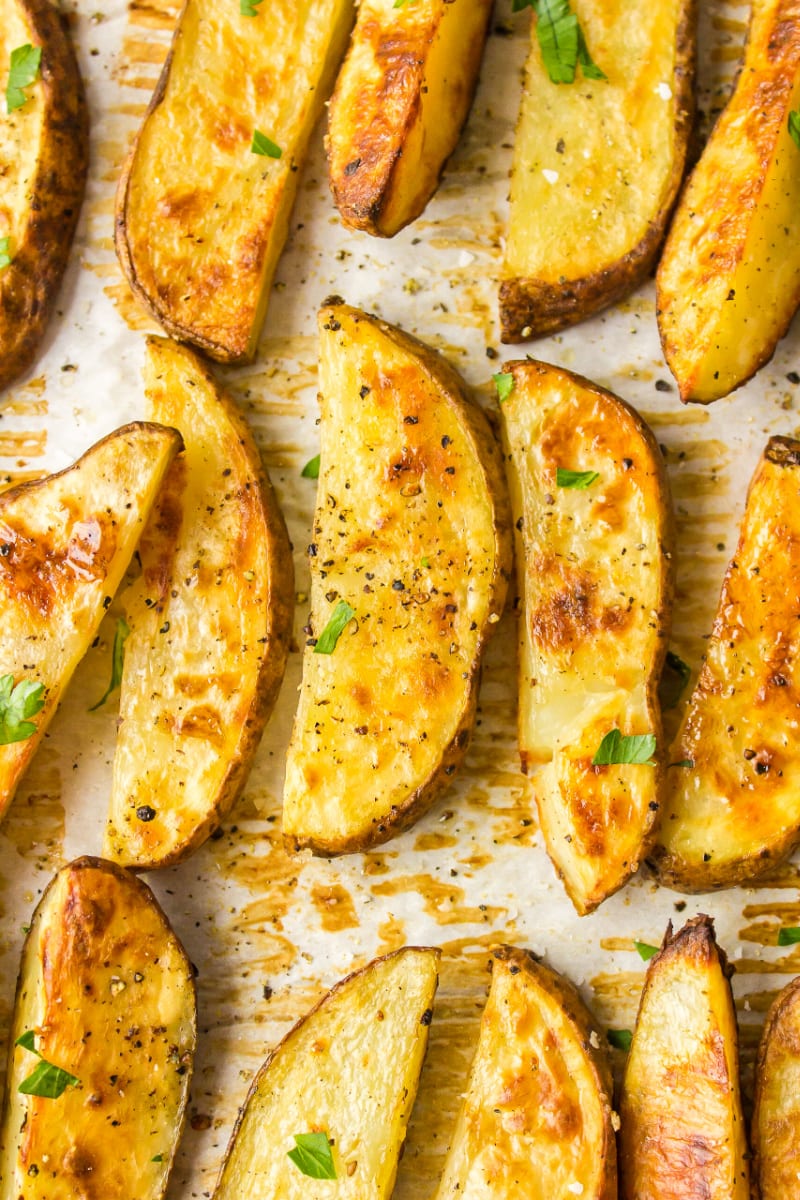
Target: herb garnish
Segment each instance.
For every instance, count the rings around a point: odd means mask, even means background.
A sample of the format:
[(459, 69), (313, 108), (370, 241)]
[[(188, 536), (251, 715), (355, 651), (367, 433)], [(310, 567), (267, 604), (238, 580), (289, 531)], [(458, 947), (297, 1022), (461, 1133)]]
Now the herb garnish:
[(12, 258), (9, 252), (10, 244), (10, 236), (6, 236), (0, 239), (0, 270), (10, 265), (12, 261)]
[(688, 664), (672, 651), (668, 650), (658, 688), (658, 698), (662, 710), (668, 710), (676, 707), (691, 677), (691, 669)]
[(262, 3), (262, 0), (240, 0), (240, 14), (249, 17), (255, 17), (258, 15), (257, 6)]
[(600, 766), (622, 764), (636, 764), (655, 765), (652, 757), (656, 750), (656, 736), (651, 734), (624, 736), (615, 727), (604, 736), (592, 759), (592, 766)]
[(294, 1134), (295, 1148), (287, 1152), (287, 1155), (302, 1174), (315, 1179), (336, 1179), (337, 1175), (331, 1151), (331, 1145), (327, 1133), (323, 1132)]
[(25, 740), (37, 733), (37, 726), (28, 719), (41, 711), (44, 706), (44, 685), (23, 678), (15, 687), (13, 674), (0, 676), (0, 745), (7, 745)]
[(117, 622), (112, 651), (112, 670), (110, 683), (106, 691), (98, 702), (87, 711), (93, 712), (104, 704), (114, 690), (119, 687), (122, 680), (124, 661), (124, 649), (125, 643), (130, 633), (130, 629), (126, 621), (121, 618)]
[(318, 479), (320, 470), (320, 455), (317, 454), (306, 463), (301, 472), (301, 476), (305, 478)]
[(23, 106), (28, 98), (23, 90), (35, 82), (39, 75), (42, 51), (40, 47), (35, 47), (30, 44), (26, 44), (11, 50), (9, 73), (6, 91), (6, 99), (7, 109), (9, 113)]
[(800, 927), (782, 927), (778, 934), (777, 945), (784, 946), (794, 945), (800, 943)]
[(629, 1051), (632, 1041), (632, 1031), (625, 1029), (609, 1029), (607, 1032), (607, 1038), (610, 1044), (616, 1048), (626, 1051)]
[(581, 66), (585, 78), (602, 80), (608, 78), (592, 59), (577, 17), (571, 10), (569, 0), (513, 0), (512, 11), (518, 12), (530, 6), (537, 15), (537, 36), (545, 67), (551, 81), (557, 84), (574, 82), (577, 66)]
[(515, 383), (513, 374), (500, 372), (492, 375), (493, 382), (495, 383), (496, 390), (499, 402), (502, 403), (506, 401), (514, 389)]
[(275, 142), (266, 135), (256, 129), (254, 131), (251, 146), (251, 152), (257, 155), (269, 157), (275, 159), (281, 159), (283, 151)]
[(659, 948), (656, 946), (635, 940), (634, 942), (634, 946), (640, 957), (644, 962), (648, 961), (659, 952)]
[(556, 482), (558, 487), (568, 489), (585, 490), (599, 478), (599, 473), (596, 471), (574, 471), (557, 467), (556, 474)]
[(15, 1044), (36, 1055), (40, 1060), (33, 1072), (19, 1084), (18, 1091), (23, 1094), (52, 1099), (58, 1099), (68, 1086), (75, 1087), (80, 1085), (80, 1079), (63, 1069), (46, 1061), (35, 1048), (35, 1033), (31, 1030), (27, 1030), (17, 1038)]
[(330, 655), (334, 650), (339, 639), (346, 626), (355, 615), (355, 611), (347, 602), (340, 600), (337, 604), (325, 628), (314, 646), (314, 653)]
[(790, 111), (788, 118), (788, 130), (791, 138), (800, 149), (800, 110)]

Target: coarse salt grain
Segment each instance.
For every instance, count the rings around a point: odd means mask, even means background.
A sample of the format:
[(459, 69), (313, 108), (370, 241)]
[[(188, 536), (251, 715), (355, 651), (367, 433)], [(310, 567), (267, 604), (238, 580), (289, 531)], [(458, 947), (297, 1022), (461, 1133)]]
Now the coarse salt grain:
[(556, 171), (548, 169), (543, 169), (542, 173), (545, 179), (552, 185), (558, 181), (559, 177), (559, 173)]
[(655, 90), (659, 97), (665, 100), (671, 99), (672, 95), (672, 90), (669, 84), (664, 82), (658, 84)]

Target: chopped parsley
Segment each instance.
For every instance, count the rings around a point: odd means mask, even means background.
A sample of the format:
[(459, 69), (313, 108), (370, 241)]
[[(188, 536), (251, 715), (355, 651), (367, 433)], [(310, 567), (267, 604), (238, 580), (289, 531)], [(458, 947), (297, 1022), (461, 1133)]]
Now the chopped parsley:
[(551, 82), (558, 84), (574, 82), (579, 64), (585, 78), (601, 80), (607, 77), (592, 59), (577, 17), (571, 10), (569, 0), (513, 0), (512, 11), (518, 12), (530, 6), (537, 15), (536, 32), (544, 64)]
[(15, 1044), (36, 1055), (40, 1060), (32, 1072), (18, 1085), (18, 1091), (23, 1094), (52, 1099), (58, 1099), (68, 1087), (77, 1087), (81, 1082), (76, 1076), (44, 1059), (35, 1047), (35, 1033), (31, 1030), (27, 1030), (17, 1038)]
[(14, 687), (14, 675), (8, 674), (0, 677), (0, 745), (7, 745), (25, 740), (37, 733), (37, 725), (28, 719), (41, 711), (44, 706), (44, 685), (24, 678)]
[(340, 600), (337, 604), (327, 624), (321, 634), (314, 647), (314, 653), (328, 655), (332, 654), (344, 629), (355, 615), (355, 611), (347, 602)]
[(688, 664), (672, 651), (668, 651), (666, 656), (658, 690), (659, 702), (662, 710), (668, 710), (676, 707), (689, 682), (691, 675), (691, 669)]
[(304, 478), (318, 479), (320, 470), (320, 456), (318, 453), (306, 463), (301, 472), (301, 476)]
[(788, 118), (788, 130), (791, 138), (800, 149), (800, 110), (790, 111)]
[(11, 50), (8, 80), (6, 90), (6, 99), (7, 109), (9, 113), (22, 107), (26, 102), (28, 98), (23, 89), (34, 83), (39, 76), (42, 52), (41, 47), (35, 47), (30, 44), (26, 44)]
[(495, 385), (499, 403), (505, 402), (514, 390), (515, 383), (513, 373), (499, 373), (493, 374), (492, 378)]
[(262, 3), (262, 0), (240, 0), (240, 14), (249, 17), (255, 17), (258, 15), (257, 6)]
[(659, 952), (659, 948), (650, 944), (634, 940), (634, 946), (640, 957), (643, 961), (647, 962)]
[(618, 728), (614, 728), (604, 736), (592, 759), (592, 766), (600, 766), (622, 764), (637, 764), (654, 765), (652, 757), (656, 750), (656, 736), (651, 734), (625, 736), (621, 734)]
[(254, 131), (251, 146), (251, 152), (257, 155), (278, 159), (282, 157), (283, 150), (271, 139), (266, 135), (256, 129)]
[(794, 945), (800, 943), (800, 927), (782, 927), (778, 934), (777, 945), (784, 946)]
[(632, 1031), (625, 1029), (609, 1029), (607, 1032), (607, 1038), (610, 1044), (614, 1047), (625, 1051), (629, 1051), (632, 1041)]
[(12, 258), (9, 251), (10, 249), (10, 236), (6, 236), (0, 239), (0, 270), (10, 265), (12, 261)]
[(98, 702), (90, 707), (89, 711), (93, 712), (104, 704), (114, 690), (120, 686), (122, 680), (124, 661), (124, 651), (125, 643), (130, 633), (130, 629), (126, 621), (121, 618), (117, 622), (112, 651), (112, 669), (110, 682), (106, 691)]
[(556, 476), (557, 487), (569, 489), (584, 490), (591, 486), (599, 477), (598, 471), (575, 471), (557, 467)]
[(315, 1132), (294, 1135), (295, 1147), (286, 1154), (302, 1174), (310, 1178), (335, 1180), (337, 1176), (331, 1149), (331, 1143), (326, 1132)]

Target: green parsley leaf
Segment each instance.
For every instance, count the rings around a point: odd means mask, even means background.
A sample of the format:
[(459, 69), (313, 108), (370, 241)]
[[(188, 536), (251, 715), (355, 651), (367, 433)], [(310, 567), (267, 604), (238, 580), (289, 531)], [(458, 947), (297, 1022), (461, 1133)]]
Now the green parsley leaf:
[(616, 1048), (626, 1051), (629, 1051), (632, 1041), (632, 1031), (625, 1029), (609, 1029), (607, 1032), (607, 1038), (610, 1044)]
[(397, 9), (402, 8), (409, 4), (414, 2), (414, 0), (394, 0), (393, 8)]
[(667, 768), (675, 767), (679, 767), (691, 769), (695, 764), (693, 759), (685, 759), (669, 763)]
[(339, 600), (324, 630), (318, 639), (314, 648), (314, 653), (329, 655), (333, 653), (340, 636), (349, 622), (355, 615), (355, 611), (347, 602)]
[(789, 113), (788, 122), (788, 128), (791, 138), (800, 149), (800, 110), (796, 110)]
[(642, 960), (647, 962), (659, 952), (659, 947), (642, 942), (634, 940), (634, 946)]
[(800, 927), (782, 927), (779, 932), (777, 942), (778, 946), (785, 946), (794, 945), (800, 943)]
[(516, 13), (530, 6), (537, 15), (537, 36), (544, 64), (551, 81), (557, 84), (574, 82), (577, 68), (580, 64), (584, 77), (592, 79), (606, 79), (605, 75), (592, 59), (577, 17), (571, 10), (569, 0), (513, 0), (512, 11)]
[(557, 487), (569, 489), (585, 490), (599, 478), (599, 473), (596, 471), (574, 471), (557, 467), (556, 476)]
[(319, 477), (320, 465), (320, 455), (318, 454), (306, 463), (301, 472), (301, 476), (305, 478), (317, 479)]
[(592, 765), (597, 766), (624, 764), (637, 764), (654, 765), (652, 758), (657, 746), (655, 735), (651, 734), (624, 736), (615, 727), (604, 736), (592, 760)]
[(87, 710), (93, 712), (103, 705), (114, 690), (119, 687), (122, 680), (124, 661), (124, 649), (125, 643), (130, 633), (130, 629), (126, 621), (121, 618), (117, 622), (112, 651), (112, 667), (111, 678), (108, 688), (99, 701)]
[[(150, 1161), (153, 1163), (163, 1163), (163, 1154), (157, 1154), (152, 1157)], [(256, 2), (260, 2), (260, 0), (256, 0)], [(248, 14), (242, 14), (245, 15), (250, 15)]]
[(430, 569), (430, 560), (427, 556), (423, 556), (421, 560), (421, 565), (423, 569)]
[(336, 1179), (337, 1175), (331, 1151), (331, 1145), (327, 1133), (323, 1132), (316, 1133), (294, 1134), (296, 1147), (288, 1152), (288, 1156), (302, 1174), (315, 1179)]
[(56, 1099), (60, 1097), (68, 1086), (78, 1087), (81, 1081), (69, 1072), (46, 1061), (35, 1048), (35, 1035), (33, 1030), (24, 1031), (17, 1039), (15, 1043), (37, 1056), (40, 1060), (33, 1072), (24, 1079), (17, 1088), (20, 1093), (45, 1098)]
[(42, 51), (40, 47), (35, 47), (30, 44), (25, 44), (11, 51), (9, 73), (6, 91), (6, 99), (7, 109), (9, 113), (23, 106), (28, 98), (22, 89), (29, 86), (35, 82), (39, 75)]
[(275, 159), (280, 159), (283, 152), (281, 148), (266, 135), (257, 130), (254, 130), (251, 146), (251, 152), (257, 155), (269, 157)]
[(10, 236), (6, 236), (0, 239), (0, 270), (10, 265), (12, 261), (12, 258), (10, 254)]
[(37, 714), (44, 706), (44, 684), (23, 679), (14, 687), (14, 675), (8, 674), (0, 677), (0, 745), (7, 745), (25, 740), (36, 733), (38, 727), (27, 719)]
[(495, 385), (499, 403), (505, 402), (514, 390), (515, 383), (513, 374), (500, 372), (491, 376)]
[(262, 0), (240, 0), (240, 14), (249, 17), (255, 17), (258, 15), (257, 6), (262, 3)]
[(689, 682), (691, 675), (691, 667), (672, 651), (668, 651), (666, 657), (658, 689), (658, 696), (661, 708), (665, 711), (676, 707)]

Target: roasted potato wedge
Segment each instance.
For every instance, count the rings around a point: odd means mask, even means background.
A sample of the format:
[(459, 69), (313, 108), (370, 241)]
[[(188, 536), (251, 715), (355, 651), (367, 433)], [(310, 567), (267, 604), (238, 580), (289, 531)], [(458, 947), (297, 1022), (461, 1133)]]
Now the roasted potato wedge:
[(575, 1194), (586, 1200), (616, 1200), (616, 1148), (611, 1116), (612, 1079), (608, 1064), (592, 1043), (599, 1044), (595, 1023), (571, 984), (521, 950), (503, 946), (493, 954), (491, 987), (465, 1099), (453, 1135), (436, 1200), (548, 1200)]
[(762, 1035), (758, 1056), (751, 1142), (753, 1150), (753, 1172), (759, 1200), (797, 1200), (800, 1195), (800, 1162), (798, 1147), (800, 1143), (800, 978), (796, 978), (782, 990), (770, 1008)]
[(797, 598), (800, 593), (800, 441), (779, 437), (770, 439), (750, 485), (738, 546), (726, 572), (716, 618), (700, 674), (672, 750), (660, 834), (650, 860), (661, 882), (685, 892), (708, 891), (751, 880), (785, 857), (800, 843), (800, 757), (797, 746), (797, 711), (800, 700), (800, 634), (797, 630)]
[[(0, 1195), (9, 1200), (73, 1200), (84, 1198), (159, 1200), (164, 1194), (184, 1120), (197, 1037), (193, 969), (150, 890), (140, 881), (100, 859), (82, 858), (65, 867), (55, 878), (38, 904), (23, 952), (12, 1030), (0, 1151)], [(73, 1080), (56, 1096), (55, 1069), (69, 1073)], [(17, 1042), (27, 1033), (34, 1050)], [(44, 1078), (29, 1082), (36, 1069)]]
[(661, 950), (650, 962), (621, 1090), (619, 1161), (622, 1200), (737, 1200), (750, 1199), (748, 1156), (739, 1091), (737, 1025), (726, 960), (715, 941), (712, 920), (701, 916), (690, 921), (674, 936), (669, 925)]
[[(337, 984), (270, 1054), (253, 1083), (233, 1133), (213, 1200), (259, 1200), (272, 1196), (287, 1200), (307, 1200), (311, 1196), (333, 1195), (361, 1200), (389, 1200), (424, 1057), (437, 982), (438, 950), (406, 948), (374, 961)], [(295, 1150), (295, 1139), (309, 1133), (324, 1135), (334, 1174), (336, 1185), (313, 1184), (288, 1155)]]
[(282, 682), (292, 628), (294, 593), (293, 563), (286, 527), (253, 438), (235, 407), (193, 352), (161, 337), (148, 340), (145, 374), (148, 417), (182, 429), (186, 453), (173, 466), (140, 543), (141, 574), (122, 597), (130, 633), (126, 642), (112, 792), (103, 854), (121, 864), (149, 869), (177, 862), (202, 843), (239, 795)]
[(655, 260), (683, 175), (694, 108), (695, 0), (631, 0), (623, 5), (602, 0), (571, 0), (592, 59), (608, 78), (596, 79), (578, 75), (572, 84), (556, 84), (550, 80), (534, 30), (516, 135), (512, 170), (510, 218), (500, 295), (502, 341), (517, 342), (558, 331), (580, 321), (631, 292), (646, 278)]
[(11, 262), (0, 268), (0, 390), (11, 383), (31, 366), (55, 304), (81, 206), (88, 163), (88, 118), (80, 72), (62, 17), (50, 0), (0, 0), (0, 83), (5, 91), (11, 79), (11, 54), (28, 45), (42, 52), (36, 80), (22, 89), (23, 101), (3, 114), (0, 124), (0, 245)]
[[(321, 465), (311, 553), (311, 636), (305, 650), (300, 698), (287, 760), (283, 826), (288, 845), (328, 855), (367, 849), (412, 823), (431, 803), (464, 755), (473, 724), (482, 650), (503, 609), (511, 563), (510, 521), (500, 453), (483, 412), (471, 402), (459, 377), (436, 353), (396, 329), (343, 304), (325, 307), (320, 314)], [(343, 620), (338, 639), (330, 646), (332, 631)]]
[(652, 734), (660, 747), (661, 723), (657, 690), (667, 646), (673, 585), (671, 501), (662, 456), (651, 433), (634, 411), (616, 397), (574, 374), (530, 359), (504, 365), (514, 384), (501, 409), (516, 541), (520, 597), (519, 650), (519, 741), (523, 770), (538, 766), (535, 790), (547, 850), (579, 914), (590, 912), (635, 872), (654, 835), (663, 782), (660, 749), (652, 762), (621, 762), (599, 767), (592, 762), (604, 738), (616, 728), (624, 738)]
[[(187, 0), (182, 11), (172, 49), (122, 176), (117, 193), (116, 243), (119, 260), (136, 296), (172, 336), (194, 343), (220, 362), (238, 362), (254, 357), (275, 271), (287, 235), (290, 212), (311, 133), (331, 90), (354, 17), (354, 0), (315, 0), (314, 4), (275, 0), (251, 17), (240, 14), (240, 4), (208, 0)], [(252, 150), (256, 133), (262, 135), (261, 151)]]
[(345, 225), (388, 238), (419, 216), (435, 192), (444, 164), (454, 149), (472, 101), (494, 0), (418, 0), (400, 7), (391, 0), (362, 0), (348, 55), (340, 73), (330, 107), (327, 146), (331, 191)]
[(664, 250), (657, 277), (657, 313), (665, 359), (678, 383), (682, 400), (706, 403), (725, 396), (744, 383), (771, 357), (800, 303), (800, 151), (789, 135), (788, 114), (800, 107), (800, 10), (796, 0), (754, 0), (744, 64), (735, 89), (682, 196)]
[[(167, 469), (183, 444), (176, 430), (143, 423), (122, 427), (89, 449), (74, 465), (56, 474), (0, 494), (0, 677), (13, 677), (14, 692), (4, 698), (0, 715), (0, 817), (5, 811), (77, 665), (89, 647), (132, 556)], [(20, 722), (20, 689), (40, 688), (40, 709), (28, 710), (36, 720)], [(19, 733), (22, 740), (7, 740)]]

